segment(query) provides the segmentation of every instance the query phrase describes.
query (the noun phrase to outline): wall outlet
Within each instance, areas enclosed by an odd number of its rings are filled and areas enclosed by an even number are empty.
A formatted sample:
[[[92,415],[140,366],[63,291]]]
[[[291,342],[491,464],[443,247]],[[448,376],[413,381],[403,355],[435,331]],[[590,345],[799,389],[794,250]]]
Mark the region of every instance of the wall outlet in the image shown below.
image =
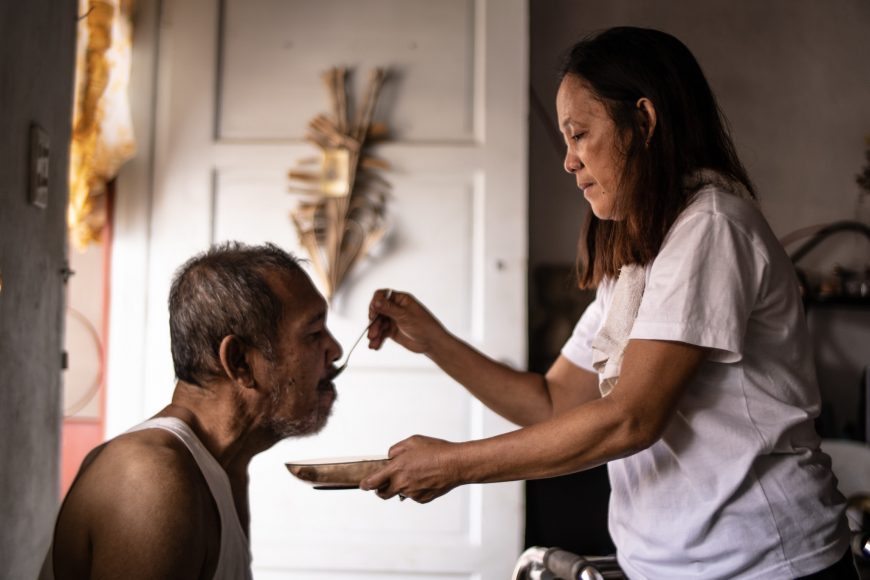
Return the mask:
[[[30,167],[29,190],[29,203],[43,210],[47,207],[48,199],[50,139],[48,133],[41,127],[35,123],[30,126]]]

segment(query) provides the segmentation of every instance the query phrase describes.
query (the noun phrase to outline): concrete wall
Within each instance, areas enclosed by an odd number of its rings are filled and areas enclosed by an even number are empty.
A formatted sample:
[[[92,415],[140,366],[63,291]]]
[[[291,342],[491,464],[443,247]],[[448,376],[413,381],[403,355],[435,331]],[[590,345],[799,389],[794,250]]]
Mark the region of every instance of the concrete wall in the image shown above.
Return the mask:
[[[0,298],[0,445],[0,578],[35,578],[49,542],[58,501],[58,454],[59,446],[63,292],[61,272],[65,258],[65,223],[67,192],[68,145],[70,134],[73,67],[77,2],[73,0],[32,0],[0,3],[0,199],[0,271],[4,280]],[[39,123],[48,133],[51,147],[48,205],[42,210],[28,203],[28,133],[31,122]]]
[[[859,190],[854,179],[864,162],[864,136],[870,134],[870,3],[865,0],[766,0],[762,2],[723,0],[596,1],[551,0],[530,3],[530,83],[550,115],[554,118],[555,74],[560,55],[574,42],[592,31],[621,24],[657,28],[676,35],[692,50],[704,70],[731,124],[737,149],[757,186],[762,207],[776,234],[780,237],[805,226],[844,219],[854,219]],[[586,206],[571,177],[561,170],[562,149],[556,151],[547,137],[539,116],[532,114],[530,129],[530,265],[546,262],[571,262],[574,257],[579,226]],[[809,257],[820,268],[830,268],[835,261],[851,263],[860,249],[866,264],[867,246],[847,245],[834,254],[820,248]]]

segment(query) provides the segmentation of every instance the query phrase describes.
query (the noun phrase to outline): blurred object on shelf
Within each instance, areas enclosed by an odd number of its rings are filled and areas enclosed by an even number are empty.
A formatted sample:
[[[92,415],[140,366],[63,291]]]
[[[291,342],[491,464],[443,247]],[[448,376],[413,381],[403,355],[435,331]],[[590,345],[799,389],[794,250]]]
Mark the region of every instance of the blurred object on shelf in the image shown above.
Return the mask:
[[[821,412],[815,423],[822,437],[867,441],[862,401],[866,401],[865,370],[870,364],[870,227],[855,221],[841,221],[800,229],[781,239],[784,246],[803,240],[799,247],[790,253],[800,283],[821,396]],[[823,258],[811,269],[808,256],[812,252],[814,258]],[[840,244],[830,242],[833,237],[839,238]]]
[[[792,232],[780,240],[784,247],[806,237],[810,238],[789,254],[794,265],[801,287],[801,292],[806,306],[812,303],[830,303],[864,305],[870,307],[870,226],[856,221],[840,221],[829,224],[813,226]],[[867,241],[863,259],[859,257],[856,262],[862,265],[858,268],[835,263],[828,272],[823,273],[813,272],[799,265],[800,261],[821,244],[836,234],[851,233],[862,235]]]

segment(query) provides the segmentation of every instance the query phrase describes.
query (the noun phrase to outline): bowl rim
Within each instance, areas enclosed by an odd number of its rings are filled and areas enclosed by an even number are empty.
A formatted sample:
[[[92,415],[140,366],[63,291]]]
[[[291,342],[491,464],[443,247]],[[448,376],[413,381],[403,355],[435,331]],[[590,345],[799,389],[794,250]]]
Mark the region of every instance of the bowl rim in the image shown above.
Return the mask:
[[[318,458],[303,460],[296,460],[285,462],[285,466],[317,466],[340,465],[347,465],[371,462],[389,461],[389,457],[382,455],[376,456],[356,456],[344,457]]]

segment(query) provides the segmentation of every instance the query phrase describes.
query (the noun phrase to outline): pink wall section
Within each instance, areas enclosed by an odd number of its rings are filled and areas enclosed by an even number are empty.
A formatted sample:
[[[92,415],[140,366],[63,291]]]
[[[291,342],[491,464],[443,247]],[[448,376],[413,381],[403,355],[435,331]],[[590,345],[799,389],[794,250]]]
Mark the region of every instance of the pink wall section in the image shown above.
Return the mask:
[[[103,420],[83,419],[65,419],[62,426],[61,441],[61,474],[60,489],[61,497],[65,496],[75,477],[82,461],[89,451],[102,442],[103,438]]]
[[[76,287],[71,289],[68,297],[69,305],[75,307],[77,301],[83,301],[82,296],[87,296],[89,300],[98,299],[97,305],[91,304],[90,321],[99,328],[103,352],[103,366],[108,359],[107,355],[110,293],[110,269],[112,249],[112,210],[114,195],[114,182],[110,182],[107,194],[107,223],[103,235],[102,243],[90,249],[100,253],[99,260],[90,266],[83,266],[78,275],[73,277],[70,283]],[[105,365],[101,373],[101,382],[99,392],[95,398],[96,410],[80,416],[64,417],[61,432],[61,455],[60,498],[65,497],[78,471],[82,461],[91,450],[105,440]],[[84,309],[85,304],[78,304]]]

